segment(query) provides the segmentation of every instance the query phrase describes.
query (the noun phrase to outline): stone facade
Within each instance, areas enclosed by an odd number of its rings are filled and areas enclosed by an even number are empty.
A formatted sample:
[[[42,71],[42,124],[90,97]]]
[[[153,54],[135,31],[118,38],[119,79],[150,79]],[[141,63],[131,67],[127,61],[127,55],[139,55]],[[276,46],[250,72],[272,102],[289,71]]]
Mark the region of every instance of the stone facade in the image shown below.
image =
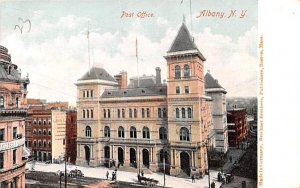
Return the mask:
[[[213,136],[212,142],[213,148],[217,151],[222,153],[226,153],[228,149],[228,132],[227,121],[226,100],[226,91],[218,82],[218,80],[214,79],[210,73],[209,71],[205,76],[205,88],[206,94],[212,98],[212,107],[213,123],[212,132]]]
[[[26,100],[27,90],[27,86],[29,83],[29,78],[21,78],[20,72],[17,70],[17,66],[11,62],[11,57],[8,53],[8,50],[4,47],[0,45],[0,187],[25,187],[25,165],[30,154],[28,150],[25,146],[25,119],[27,112],[27,104]]]
[[[185,173],[189,175],[194,174],[202,176],[207,168],[207,146],[211,138],[212,117],[211,110],[211,98],[205,95],[204,82],[204,63],[205,59],[194,43],[185,25],[183,23],[165,58],[168,66],[168,78],[167,85],[161,83],[160,68],[156,68],[156,78],[142,79],[139,84],[130,83],[128,89],[121,80],[120,75],[115,76],[116,80],[102,68],[94,67],[77,81],[77,155],[76,164],[87,166],[110,166],[114,164],[135,167],[140,169],[147,168],[153,171],[158,171],[162,169],[165,161],[167,173],[174,175]]]

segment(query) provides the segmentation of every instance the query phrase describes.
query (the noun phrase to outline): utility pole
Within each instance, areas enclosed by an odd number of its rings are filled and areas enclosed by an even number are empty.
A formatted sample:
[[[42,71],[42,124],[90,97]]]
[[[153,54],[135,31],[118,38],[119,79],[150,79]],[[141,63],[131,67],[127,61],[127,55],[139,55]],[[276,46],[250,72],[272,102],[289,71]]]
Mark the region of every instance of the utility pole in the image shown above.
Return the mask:
[[[165,186],[165,150],[163,154],[163,158],[164,172],[164,188]]]

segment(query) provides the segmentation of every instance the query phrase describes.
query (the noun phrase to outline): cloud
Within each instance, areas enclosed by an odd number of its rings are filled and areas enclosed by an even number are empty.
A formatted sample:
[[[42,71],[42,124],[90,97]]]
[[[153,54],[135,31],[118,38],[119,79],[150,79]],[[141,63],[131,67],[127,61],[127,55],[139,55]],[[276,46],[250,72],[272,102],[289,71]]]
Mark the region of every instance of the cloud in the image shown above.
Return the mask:
[[[74,106],[76,101],[76,87],[74,84],[88,69],[89,65],[88,60],[88,48],[87,36],[85,32],[87,28],[87,18],[68,15],[57,20],[51,21],[40,19],[35,24],[35,28],[30,37],[30,43],[26,42],[23,36],[13,33],[6,35],[2,42],[8,49],[14,63],[18,65],[22,70],[23,76],[28,72],[31,83],[28,88],[29,89],[28,98],[44,98],[50,101],[70,101]],[[122,70],[127,70],[129,78],[137,75],[137,65],[135,53],[135,41],[137,36],[138,42],[139,64],[139,75],[145,74],[150,75],[155,74],[155,67],[159,66],[162,70],[162,79],[167,79],[167,65],[163,56],[165,55],[177,33],[178,28],[168,28],[165,32],[162,38],[158,41],[154,41],[150,38],[142,33],[138,33],[135,29],[139,28],[139,25],[132,25],[132,28],[127,29],[131,32],[125,33],[104,31],[101,27],[90,32],[90,48],[91,64],[102,64],[105,69],[112,75],[118,74]],[[237,41],[233,41],[231,37],[212,33],[211,28],[206,28],[202,32],[194,33],[197,45],[206,58],[205,67],[210,70],[213,75],[226,90],[230,96],[247,95],[256,95],[256,74],[256,54],[254,42],[256,39],[256,28],[254,27],[242,36],[239,37]],[[163,18],[157,22],[166,23]]]

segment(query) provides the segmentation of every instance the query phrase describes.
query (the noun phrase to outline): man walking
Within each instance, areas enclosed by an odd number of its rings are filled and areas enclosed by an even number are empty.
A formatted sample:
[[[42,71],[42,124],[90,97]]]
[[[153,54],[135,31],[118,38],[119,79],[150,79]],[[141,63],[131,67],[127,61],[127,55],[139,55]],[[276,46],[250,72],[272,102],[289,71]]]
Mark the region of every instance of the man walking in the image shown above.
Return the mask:
[[[195,181],[194,173],[191,178],[192,178],[192,183],[196,182]]]
[[[107,180],[109,176],[109,172],[107,170],[106,174]]]

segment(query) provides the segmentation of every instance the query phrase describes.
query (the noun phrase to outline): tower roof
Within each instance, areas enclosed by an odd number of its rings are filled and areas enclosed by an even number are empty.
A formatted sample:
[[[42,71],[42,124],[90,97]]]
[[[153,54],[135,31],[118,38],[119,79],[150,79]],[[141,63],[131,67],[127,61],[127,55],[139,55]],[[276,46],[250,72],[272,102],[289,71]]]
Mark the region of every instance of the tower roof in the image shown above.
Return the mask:
[[[117,82],[105,69],[97,67],[93,67],[86,73],[85,74],[85,75],[78,80],[94,80],[96,79],[108,81]]]
[[[225,89],[219,84],[217,79],[214,79],[210,73],[208,73],[210,72],[206,73],[205,78],[205,89],[220,89],[225,91]]]
[[[181,52],[184,51],[192,51],[196,52],[203,61],[205,61],[205,58],[198,49],[192,37],[189,32],[189,31],[184,22],[183,22],[170,48],[167,53]]]

